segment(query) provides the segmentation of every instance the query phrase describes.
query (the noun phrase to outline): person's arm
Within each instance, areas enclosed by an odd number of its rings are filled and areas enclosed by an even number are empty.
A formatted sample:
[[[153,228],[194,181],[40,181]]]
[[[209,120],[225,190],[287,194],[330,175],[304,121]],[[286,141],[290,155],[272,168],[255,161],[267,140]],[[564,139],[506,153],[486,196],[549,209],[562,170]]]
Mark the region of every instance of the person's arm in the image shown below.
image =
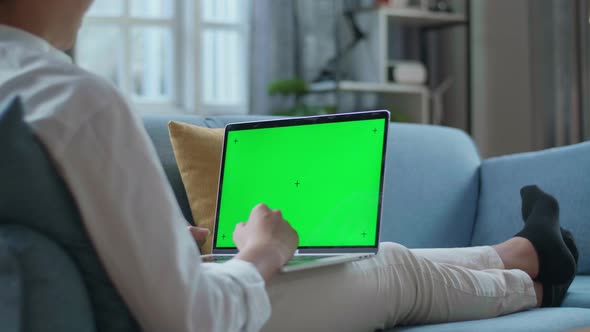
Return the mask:
[[[263,279],[254,265],[243,260],[236,259],[224,264],[204,264],[200,262],[198,249],[191,236],[150,141],[141,124],[116,93],[108,107],[96,111],[76,132],[61,151],[53,151],[57,163],[79,206],[87,230],[108,273],[132,312],[146,331],[254,331],[260,329],[270,315],[270,306]]]

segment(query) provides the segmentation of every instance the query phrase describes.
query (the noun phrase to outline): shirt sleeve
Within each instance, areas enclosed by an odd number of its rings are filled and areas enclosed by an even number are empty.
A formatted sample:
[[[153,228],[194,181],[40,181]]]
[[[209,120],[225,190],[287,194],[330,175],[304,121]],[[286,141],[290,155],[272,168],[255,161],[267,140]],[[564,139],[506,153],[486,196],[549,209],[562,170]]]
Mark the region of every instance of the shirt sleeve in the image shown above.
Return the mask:
[[[119,96],[106,108],[96,112],[80,126],[55,158],[58,165],[79,206],[85,225],[103,263],[117,288],[145,331],[258,331],[270,317],[270,305],[263,280],[252,264],[244,261],[232,260],[224,264],[208,264],[200,261],[198,248],[191,235],[157,157],[154,148],[138,118],[131,111]]]

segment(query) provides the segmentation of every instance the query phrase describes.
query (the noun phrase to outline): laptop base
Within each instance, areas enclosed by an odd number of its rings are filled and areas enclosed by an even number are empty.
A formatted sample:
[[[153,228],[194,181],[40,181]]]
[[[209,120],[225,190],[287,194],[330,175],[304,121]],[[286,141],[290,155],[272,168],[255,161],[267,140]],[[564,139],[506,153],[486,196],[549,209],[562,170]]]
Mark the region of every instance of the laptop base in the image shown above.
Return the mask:
[[[370,253],[365,253],[363,254],[349,254],[327,255],[297,255],[287,262],[287,264],[281,268],[281,272],[285,273],[309,269],[314,268],[334,265],[349,262],[360,260],[372,257],[376,254]],[[203,262],[210,263],[223,263],[232,259],[236,255],[203,255],[201,258]]]

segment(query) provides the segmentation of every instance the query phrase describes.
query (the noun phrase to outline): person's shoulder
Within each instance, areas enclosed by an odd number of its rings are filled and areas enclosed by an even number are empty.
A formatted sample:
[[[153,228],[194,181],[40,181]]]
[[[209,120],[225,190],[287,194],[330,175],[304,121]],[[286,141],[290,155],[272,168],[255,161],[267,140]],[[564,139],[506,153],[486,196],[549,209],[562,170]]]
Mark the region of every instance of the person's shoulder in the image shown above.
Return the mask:
[[[49,58],[39,68],[39,72],[34,76],[43,77],[41,85],[38,89],[52,91],[49,95],[55,98],[59,98],[59,103],[60,107],[55,108],[51,114],[59,116],[59,115],[66,116],[71,119],[76,118],[90,118],[96,113],[129,112],[129,107],[127,101],[115,86],[104,78],[86,70],[72,63],[65,63],[61,59]]]
[[[24,66],[22,71],[19,75],[21,81],[26,79],[28,87],[15,91],[15,95],[22,91],[27,114],[26,119],[40,135],[48,141],[57,142],[61,145],[70,141],[72,135],[79,133],[84,126],[93,126],[98,133],[121,119],[133,116],[129,106],[125,99],[115,86],[108,81],[75,65],[56,58],[47,58],[42,60],[37,60],[29,66]]]
[[[55,70],[62,71],[64,75],[63,88],[69,91],[70,96],[78,101],[89,109],[100,110],[104,110],[123,106],[127,106],[125,99],[115,86],[104,78],[97,75],[77,66],[72,64],[64,68],[57,67]]]

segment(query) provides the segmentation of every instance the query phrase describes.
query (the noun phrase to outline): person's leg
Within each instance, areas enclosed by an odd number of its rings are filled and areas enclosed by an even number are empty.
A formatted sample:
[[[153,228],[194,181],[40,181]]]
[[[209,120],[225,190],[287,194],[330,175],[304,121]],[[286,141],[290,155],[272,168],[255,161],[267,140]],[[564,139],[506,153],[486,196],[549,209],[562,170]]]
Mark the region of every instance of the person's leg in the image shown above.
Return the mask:
[[[495,249],[489,246],[480,246],[482,247],[431,249],[411,249],[415,254],[435,262],[462,266],[471,269],[479,270],[492,269],[504,269],[502,262]],[[535,185],[523,186],[520,191],[521,199],[521,210],[523,221],[527,221],[531,215],[536,204],[539,200],[543,201],[546,198],[555,199]],[[578,251],[572,234],[566,229],[559,227],[562,238],[567,248],[572,255],[576,264],[578,260]],[[533,216],[533,219],[538,220],[540,216]],[[548,224],[547,220],[542,222],[544,225]],[[566,285],[569,287],[571,281]]]
[[[476,247],[454,248],[419,249],[410,249],[416,255],[437,263],[453,265],[459,266],[475,270],[500,269],[504,269],[504,265],[496,250],[495,250],[490,246],[480,246]]]
[[[533,281],[527,273],[520,270],[491,270],[477,271],[458,266],[433,262],[400,245],[392,243],[382,243],[378,254],[373,258],[347,264],[280,275],[267,286],[272,306],[272,316],[264,331],[333,331],[373,331],[378,328],[390,327],[399,324],[418,324],[488,318],[535,307],[538,302]],[[527,257],[527,260],[536,260],[536,257]]]
[[[303,330],[372,331],[377,328],[399,324],[418,324],[488,318],[517,311],[548,303],[543,296],[544,289],[552,290],[552,283],[561,283],[571,278],[575,273],[575,262],[562,237],[559,226],[557,202],[551,196],[537,201],[523,229],[515,237],[493,247],[506,269],[474,270],[459,266],[435,262],[417,255],[401,245],[390,243],[382,244],[378,255],[371,259],[323,269],[312,270],[280,276],[268,285],[273,314],[266,328],[270,330]],[[532,281],[535,276],[544,284]]]
[[[529,241],[520,237],[515,237],[503,243],[492,246],[485,246],[462,248],[413,249],[410,249],[414,254],[437,263],[453,265],[459,266],[475,270],[502,269],[512,269],[515,261],[519,263],[523,261],[522,255],[529,255],[527,249],[535,249]],[[522,268],[527,272],[538,264],[529,260],[527,265]],[[538,270],[533,274],[529,274],[534,278],[538,275]],[[503,260],[509,260],[506,265]]]

